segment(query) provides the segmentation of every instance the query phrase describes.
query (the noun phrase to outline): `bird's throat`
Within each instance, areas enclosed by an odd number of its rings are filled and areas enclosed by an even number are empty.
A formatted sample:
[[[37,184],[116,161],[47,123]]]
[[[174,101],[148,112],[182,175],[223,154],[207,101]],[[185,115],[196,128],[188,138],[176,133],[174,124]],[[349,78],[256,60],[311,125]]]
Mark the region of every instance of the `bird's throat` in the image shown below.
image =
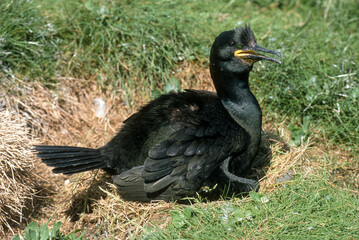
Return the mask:
[[[241,89],[237,94],[239,95],[235,101],[231,99],[221,99],[223,105],[226,109],[235,122],[240,126],[248,133],[250,137],[249,152],[249,156],[248,156],[251,160],[256,154],[258,150],[261,138],[262,113],[259,105],[256,99],[249,89],[250,88]]]
[[[234,64],[226,66],[226,63],[212,63],[210,65],[211,75],[219,98],[220,98],[223,105],[235,122],[249,134],[250,138],[248,157],[251,161],[258,151],[261,138],[261,133],[262,115],[260,107],[257,100],[250,90],[248,81],[249,77],[250,69],[238,71],[238,66]]]

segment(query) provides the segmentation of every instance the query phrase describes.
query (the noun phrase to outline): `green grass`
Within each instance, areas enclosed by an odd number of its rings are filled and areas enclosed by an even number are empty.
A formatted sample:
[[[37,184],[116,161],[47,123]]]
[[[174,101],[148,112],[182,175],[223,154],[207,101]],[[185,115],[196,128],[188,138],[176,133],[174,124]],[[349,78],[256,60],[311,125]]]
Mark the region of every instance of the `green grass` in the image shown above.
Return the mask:
[[[291,146],[298,146],[309,138],[324,151],[323,159],[310,159],[313,163],[324,166],[324,170],[313,176],[305,177],[300,166],[295,166],[299,176],[286,187],[264,196],[270,201],[262,204],[254,199],[234,200],[223,206],[214,204],[189,206],[184,212],[181,206],[172,214],[173,218],[169,228],[153,233],[147,232],[144,237],[162,238],[174,238],[178,233],[184,238],[210,239],[223,233],[223,238],[230,238],[231,234],[256,238],[305,238],[334,239],[340,236],[347,238],[358,233],[358,199],[351,191],[339,188],[342,184],[337,182],[332,186],[337,170],[343,168],[354,168],[358,167],[359,125],[359,51],[359,5],[356,0],[288,1],[211,1],[171,1],[161,0],[157,1],[73,0],[37,0],[31,1],[5,0],[0,2],[0,76],[1,86],[6,86],[7,81],[17,79],[43,82],[47,86],[55,88],[61,76],[94,80],[106,90],[123,91],[127,105],[136,105],[136,98],[148,99],[157,95],[158,90],[178,83],[173,74],[184,60],[207,66],[210,47],[214,37],[221,32],[245,23],[250,23],[259,44],[269,49],[278,50],[282,53],[282,65],[258,63],[251,75],[251,86],[262,107],[265,119],[279,123],[286,119],[292,135]],[[341,149],[351,161],[339,161],[340,156],[333,154],[333,149]],[[352,179],[344,179],[346,187],[358,192]],[[251,213],[251,219],[238,220],[247,212]],[[227,209],[230,213],[227,222],[222,219]]]
[[[359,199],[357,194],[348,192],[334,187],[327,181],[315,176],[304,178],[296,178],[274,193],[270,194],[260,194],[252,192],[249,198],[243,199],[232,199],[232,201],[210,203],[205,205],[201,204],[195,204],[187,207],[179,206],[171,212],[172,221],[165,230],[147,228],[143,235],[143,239],[213,239],[214,235],[217,239],[355,239],[359,238],[358,218],[359,210]]]
[[[14,74],[18,77],[22,76],[33,77],[44,80],[55,77],[55,65],[57,57],[58,47],[56,39],[53,35],[54,31],[52,24],[41,17],[39,9],[33,7],[32,3],[28,1],[19,1],[5,0],[0,2],[0,20],[1,24],[0,31],[0,77],[11,79]]]

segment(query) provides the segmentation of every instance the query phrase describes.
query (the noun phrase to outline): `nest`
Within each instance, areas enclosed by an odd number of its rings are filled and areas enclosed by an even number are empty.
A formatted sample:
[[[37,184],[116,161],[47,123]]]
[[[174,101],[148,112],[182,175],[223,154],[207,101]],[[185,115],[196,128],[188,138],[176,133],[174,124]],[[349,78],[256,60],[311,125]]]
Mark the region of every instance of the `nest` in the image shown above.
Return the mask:
[[[31,173],[34,161],[33,154],[31,150],[32,141],[29,137],[28,131],[26,124],[25,119],[20,116],[9,111],[0,109],[0,194],[0,233],[5,234],[5,231],[9,230],[13,232],[12,227],[17,226],[24,220],[24,211],[30,203],[35,192],[35,185]]]

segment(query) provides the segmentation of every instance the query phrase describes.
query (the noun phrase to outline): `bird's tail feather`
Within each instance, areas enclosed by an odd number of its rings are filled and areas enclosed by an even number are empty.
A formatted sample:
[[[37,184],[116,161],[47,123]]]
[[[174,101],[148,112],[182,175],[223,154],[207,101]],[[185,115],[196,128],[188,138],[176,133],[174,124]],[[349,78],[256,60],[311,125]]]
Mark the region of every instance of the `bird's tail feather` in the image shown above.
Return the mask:
[[[102,155],[99,149],[84,148],[80,147],[61,146],[57,146],[35,145],[33,149],[37,152],[37,156],[42,159],[42,162],[51,167],[54,167],[53,172],[56,173],[71,174],[97,169],[107,168],[108,156]]]

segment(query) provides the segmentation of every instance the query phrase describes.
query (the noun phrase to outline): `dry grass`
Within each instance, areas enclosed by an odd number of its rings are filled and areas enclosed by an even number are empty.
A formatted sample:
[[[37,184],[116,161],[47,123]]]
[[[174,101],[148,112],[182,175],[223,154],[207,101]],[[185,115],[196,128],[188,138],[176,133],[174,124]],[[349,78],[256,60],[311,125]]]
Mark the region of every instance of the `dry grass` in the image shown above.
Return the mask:
[[[63,79],[58,91],[51,90],[37,83],[27,84],[21,88],[26,89],[23,96],[6,95],[6,108],[11,109],[26,119],[31,128],[33,134],[39,137],[38,144],[84,146],[96,148],[104,145],[114,136],[126,118],[136,111],[136,107],[127,107],[122,100],[123,96],[121,92],[115,92],[110,89],[105,92],[91,80],[73,79]],[[36,211],[32,212],[30,220],[36,220],[40,222],[46,222],[51,219],[63,222],[62,231],[66,233],[78,228],[87,229],[87,237],[93,237],[95,232],[102,231],[104,235],[110,226],[110,231],[127,238],[129,233],[139,234],[141,227],[149,222],[153,218],[160,218],[155,213],[165,208],[170,208],[171,204],[161,202],[146,204],[127,202],[116,203],[112,196],[116,196],[116,190],[106,185],[112,181],[108,176],[101,171],[95,171],[69,176],[51,174],[51,169],[37,160],[33,171],[34,177],[41,187],[35,199]],[[101,119],[95,115],[96,109],[93,101],[96,97],[102,99],[106,105],[106,115]],[[149,97],[139,99],[137,105],[142,106],[150,99]],[[109,218],[103,216],[116,216],[111,219],[112,223],[107,223]],[[24,225],[14,230],[21,231]],[[32,155],[27,159],[33,159]],[[20,82],[20,86],[25,84]],[[128,219],[132,219],[129,224]]]
[[[13,228],[21,224],[26,216],[25,210],[31,202],[33,195],[36,192],[34,179],[32,177],[31,171],[33,167],[34,161],[31,150],[32,141],[29,136],[25,119],[16,113],[1,109],[0,110],[0,194],[0,235],[5,233],[7,231],[11,231],[13,234]]]
[[[95,219],[101,232],[102,236],[105,236],[110,239],[125,239],[134,238],[142,232],[144,226],[153,226],[155,225],[160,228],[166,226],[170,219],[167,212],[173,209],[175,203],[167,203],[162,201],[158,201],[150,203],[146,203],[128,202],[121,199],[116,193],[116,187],[111,184],[111,190],[103,190],[107,195],[106,199],[102,199],[97,202],[94,211]]]
[[[208,66],[198,65],[194,64],[190,62],[185,62],[181,65],[180,65],[175,74],[175,77],[181,81],[181,88],[184,89],[197,89],[202,90],[215,91],[215,89],[212,81],[210,76],[210,72]]]
[[[260,186],[261,184],[260,192],[268,192],[275,191],[279,187],[292,179],[296,173],[295,167],[303,163],[307,157],[308,151],[310,144],[310,140],[307,143],[297,147],[290,147],[286,144],[290,139],[290,132],[284,128],[284,122],[279,125],[267,124],[263,127],[265,131],[262,142],[262,147],[269,148],[270,150],[270,154],[269,158],[270,164],[261,170],[265,172],[260,180]],[[275,126],[278,135],[274,135],[272,132]]]

